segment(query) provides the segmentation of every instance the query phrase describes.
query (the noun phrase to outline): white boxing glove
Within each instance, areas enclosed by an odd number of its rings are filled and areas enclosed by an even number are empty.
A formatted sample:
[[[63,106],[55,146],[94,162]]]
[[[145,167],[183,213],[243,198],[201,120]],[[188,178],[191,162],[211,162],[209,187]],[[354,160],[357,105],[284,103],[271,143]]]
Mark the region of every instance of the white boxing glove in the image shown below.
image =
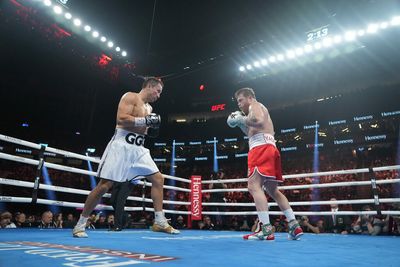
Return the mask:
[[[245,122],[246,116],[245,117],[241,111],[235,111],[228,116],[227,121],[228,126],[232,128],[239,127],[247,136],[248,132],[248,128]]]

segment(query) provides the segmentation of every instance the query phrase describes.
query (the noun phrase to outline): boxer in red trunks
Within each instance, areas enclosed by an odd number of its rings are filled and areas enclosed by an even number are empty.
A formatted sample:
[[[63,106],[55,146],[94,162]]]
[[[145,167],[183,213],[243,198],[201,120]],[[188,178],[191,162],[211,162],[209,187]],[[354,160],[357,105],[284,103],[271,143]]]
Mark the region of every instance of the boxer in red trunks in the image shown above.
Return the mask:
[[[297,221],[286,197],[278,190],[277,186],[278,182],[283,182],[281,166],[281,160],[279,151],[276,147],[274,137],[274,127],[269,113],[266,107],[261,103],[257,101],[253,89],[249,88],[243,88],[238,90],[235,94],[238,106],[241,111],[234,112],[228,117],[227,122],[230,127],[239,127],[249,138],[248,169],[248,189],[254,199],[260,223],[254,233],[242,237],[247,240],[253,239],[258,240],[273,240],[275,239],[269,217],[267,199],[262,187],[264,186],[267,192],[277,203],[285,215],[288,221],[289,231],[289,239],[298,240],[303,233],[301,228]]]

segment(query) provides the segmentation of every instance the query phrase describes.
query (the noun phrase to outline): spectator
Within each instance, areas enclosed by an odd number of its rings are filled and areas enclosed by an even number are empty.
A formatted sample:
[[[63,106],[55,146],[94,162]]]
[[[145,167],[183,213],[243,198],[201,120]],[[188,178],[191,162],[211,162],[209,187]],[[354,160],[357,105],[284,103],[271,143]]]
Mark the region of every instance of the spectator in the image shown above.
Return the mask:
[[[16,228],[16,226],[15,224],[11,222],[12,218],[12,214],[10,212],[6,211],[2,213],[1,212],[0,219],[0,228]]]
[[[16,213],[15,214],[15,224],[17,228],[29,227],[29,225],[26,221],[26,215],[24,213],[18,212]]]
[[[57,226],[53,220],[53,213],[50,211],[46,211],[42,213],[41,221],[38,227],[41,228],[57,228]]]
[[[63,225],[63,215],[62,213],[58,213],[56,216],[55,225],[56,223],[56,228],[64,228]]]
[[[65,220],[64,223],[64,228],[73,228],[76,223],[76,221],[73,215],[74,214],[69,213],[67,216],[66,222]]]
[[[353,229],[354,232],[357,233],[369,235],[379,235],[382,231],[383,225],[382,220],[377,217],[373,215],[360,215],[354,224]],[[365,206],[364,206],[362,210],[365,211],[371,211],[371,207],[367,205]]]
[[[317,222],[316,226],[312,225],[309,221],[308,217],[306,216],[302,216],[300,221],[299,223],[306,232],[311,232],[317,234],[323,233],[325,232],[324,225],[324,220],[320,219]]]
[[[186,229],[187,227],[182,216],[178,216],[177,220],[175,224],[174,228],[179,229]]]
[[[226,184],[221,182],[224,178],[225,180],[225,171],[221,169],[216,173],[211,174],[211,180],[215,181],[215,183],[210,183],[209,185],[209,189],[226,189],[228,188]],[[211,193],[210,194],[210,202],[223,203],[227,202],[226,201],[225,194],[224,192],[213,192]],[[211,206],[210,210],[214,211],[225,212],[226,209],[225,206]],[[224,228],[226,223],[225,222],[224,216],[218,215],[214,216],[215,221],[220,221],[222,225],[223,229]]]
[[[204,228],[203,226],[202,230],[214,230],[214,224],[212,222],[210,217],[208,216],[204,216],[203,223],[204,221]]]

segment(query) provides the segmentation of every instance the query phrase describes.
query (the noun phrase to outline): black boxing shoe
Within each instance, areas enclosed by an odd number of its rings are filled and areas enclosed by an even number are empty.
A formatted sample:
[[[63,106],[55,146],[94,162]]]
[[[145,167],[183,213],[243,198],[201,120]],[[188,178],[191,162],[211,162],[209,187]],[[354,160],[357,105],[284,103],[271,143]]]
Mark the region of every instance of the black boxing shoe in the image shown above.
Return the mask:
[[[108,230],[110,231],[114,231],[119,232],[117,231],[122,231],[122,228],[118,227],[113,227]]]

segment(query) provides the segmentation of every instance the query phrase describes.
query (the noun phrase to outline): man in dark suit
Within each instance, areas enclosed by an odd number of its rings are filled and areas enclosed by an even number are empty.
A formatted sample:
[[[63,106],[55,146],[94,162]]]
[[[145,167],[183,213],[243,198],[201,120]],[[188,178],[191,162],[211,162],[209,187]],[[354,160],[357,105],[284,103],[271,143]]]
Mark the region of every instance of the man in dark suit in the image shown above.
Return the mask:
[[[325,217],[325,231],[328,232],[342,234],[346,234],[350,233],[351,225],[351,220],[349,216],[345,215],[337,215],[335,214],[339,209],[337,204],[331,204],[331,210],[334,214]],[[337,199],[331,197],[330,201],[337,201]]]
[[[114,209],[114,226],[109,230],[114,231],[121,231],[123,227],[124,228],[127,223],[128,219],[128,216],[124,209],[126,201],[132,190],[135,184],[130,181],[125,181],[127,182],[115,183],[112,189],[111,197],[110,201]]]

